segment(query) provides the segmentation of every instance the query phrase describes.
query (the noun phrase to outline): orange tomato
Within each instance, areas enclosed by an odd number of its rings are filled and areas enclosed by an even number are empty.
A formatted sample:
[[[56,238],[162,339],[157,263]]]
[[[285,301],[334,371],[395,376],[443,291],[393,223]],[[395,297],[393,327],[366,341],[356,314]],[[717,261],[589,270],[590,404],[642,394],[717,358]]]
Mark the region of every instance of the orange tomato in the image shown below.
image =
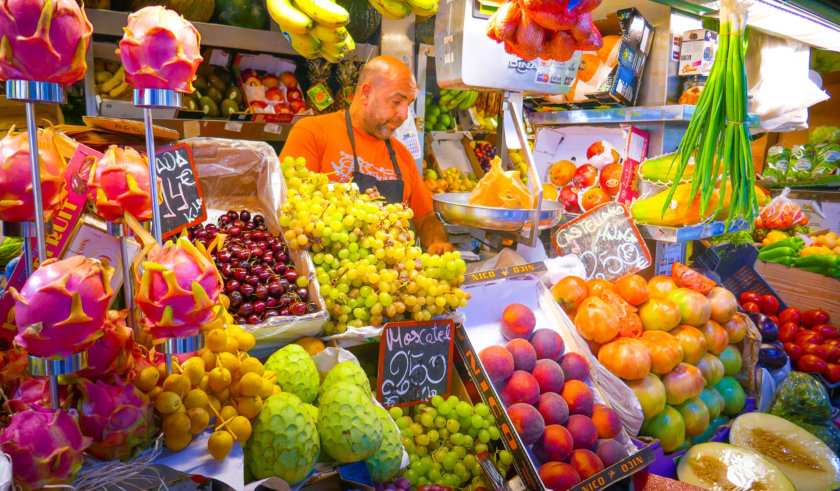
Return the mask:
[[[649,295],[647,284],[644,278],[637,274],[632,274],[620,278],[615,284],[615,290],[623,299],[632,305],[637,306],[642,304],[648,299]]]
[[[561,160],[554,163],[550,168],[549,177],[552,184],[562,187],[569,183],[574,175],[577,169],[574,163],[568,160]]]
[[[551,292],[554,298],[563,308],[567,313],[571,314],[575,312],[582,301],[589,296],[589,289],[585,280],[581,278],[573,276],[567,276],[561,280],[551,288]]]
[[[586,282],[590,296],[598,296],[604,291],[610,291],[615,292],[614,285],[610,282],[606,280],[602,279],[591,279]]]

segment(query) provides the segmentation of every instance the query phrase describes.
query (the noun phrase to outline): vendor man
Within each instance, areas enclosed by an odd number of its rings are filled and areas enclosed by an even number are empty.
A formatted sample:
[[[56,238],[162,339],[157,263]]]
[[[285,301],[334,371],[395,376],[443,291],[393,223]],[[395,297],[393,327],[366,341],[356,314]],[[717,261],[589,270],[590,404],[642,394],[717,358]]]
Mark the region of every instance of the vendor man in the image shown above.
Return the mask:
[[[415,79],[409,67],[395,57],[379,56],[370,60],[361,71],[353,100],[349,109],[302,119],[293,126],[280,157],[303,157],[311,171],[327,174],[335,182],[355,182],[363,192],[373,188],[389,203],[407,203],[414,213],[414,223],[422,244],[430,254],[439,254],[453,250],[442,225],[434,214],[431,195],[420,177],[414,158],[403,144],[391,136],[407,118],[409,106],[415,98],[417,89]]]

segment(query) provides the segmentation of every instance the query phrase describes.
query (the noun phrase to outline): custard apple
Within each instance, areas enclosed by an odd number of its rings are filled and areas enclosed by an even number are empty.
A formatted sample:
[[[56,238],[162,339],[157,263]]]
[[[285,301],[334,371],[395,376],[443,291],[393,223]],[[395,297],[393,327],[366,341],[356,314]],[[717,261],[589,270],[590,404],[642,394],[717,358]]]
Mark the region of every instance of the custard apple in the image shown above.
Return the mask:
[[[309,354],[300,345],[290,344],[273,353],[265,363],[265,369],[277,372],[277,384],[281,387],[282,391],[294,394],[300,398],[303,403],[312,403],[318,395],[319,385],[319,377],[317,369]]]
[[[382,442],[378,450],[370,457],[366,460],[366,464],[374,482],[380,482],[389,481],[399,473],[403,453],[402,438],[394,422],[385,410],[379,406],[375,406],[375,410],[383,430],[383,437]]]
[[[277,476],[293,484],[305,479],[311,472],[318,458],[320,449],[319,437],[316,425],[307,413],[300,399],[292,393],[284,392],[270,396],[266,399],[258,416],[252,422],[252,434],[244,448],[245,463],[256,480]]]
[[[304,403],[303,405],[306,410],[308,413],[312,418],[313,422],[317,423],[319,412],[318,408],[316,406],[309,404]]]
[[[320,395],[323,399],[324,394],[335,384],[339,382],[347,382],[355,384],[365,391],[369,396],[371,392],[371,388],[369,380],[367,376],[359,364],[352,361],[347,361],[335,365],[328,373],[321,385],[320,391]]]
[[[370,395],[355,384],[348,382],[338,382],[325,392],[320,402],[319,415],[317,426],[324,452],[341,463],[349,463],[366,459],[375,453],[382,441],[383,430]]]

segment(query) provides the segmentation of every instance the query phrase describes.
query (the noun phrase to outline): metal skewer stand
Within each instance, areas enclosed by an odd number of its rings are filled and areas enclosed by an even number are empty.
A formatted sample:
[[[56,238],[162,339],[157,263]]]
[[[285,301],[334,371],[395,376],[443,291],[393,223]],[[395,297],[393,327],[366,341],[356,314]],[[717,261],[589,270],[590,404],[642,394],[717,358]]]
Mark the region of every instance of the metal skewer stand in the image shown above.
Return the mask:
[[[24,101],[25,106],[30,157],[30,167],[35,221],[20,224],[19,236],[24,237],[24,257],[27,275],[34,273],[34,257],[30,241],[34,231],[37,247],[37,255],[40,263],[47,258],[46,243],[47,228],[44,222],[37,129],[35,117],[35,104],[62,104],[66,102],[64,87],[59,84],[46,82],[22,80],[7,80],[6,85],[6,93],[9,100]],[[55,409],[60,405],[58,386],[58,376],[75,372],[86,367],[87,363],[86,352],[79,352],[68,358],[52,358],[48,359],[32,356],[28,358],[30,372],[35,376],[48,376],[51,407]]]
[[[150,179],[153,189],[157,190],[157,177],[152,109],[159,108],[180,108],[182,104],[182,94],[176,91],[167,89],[152,89],[134,88],[134,105],[144,109],[144,126]],[[172,355],[196,351],[204,346],[204,336],[202,332],[194,336],[183,338],[171,338],[164,342],[164,352],[166,363],[167,374],[173,373],[172,366]],[[155,193],[152,202],[153,217],[152,222],[152,235],[159,244],[163,245],[159,202]]]

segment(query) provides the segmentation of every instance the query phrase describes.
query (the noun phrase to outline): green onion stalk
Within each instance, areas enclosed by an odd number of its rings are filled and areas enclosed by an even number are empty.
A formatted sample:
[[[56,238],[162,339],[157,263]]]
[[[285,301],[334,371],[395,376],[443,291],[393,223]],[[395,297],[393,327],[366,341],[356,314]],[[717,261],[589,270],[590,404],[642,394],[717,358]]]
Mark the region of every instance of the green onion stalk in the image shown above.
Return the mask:
[[[695,164],[688,202],[692,202],[699,193],[701,198],[701,216],[705,215],[719,182],[721,190],[714,215],[721,211],[727,189],[726,183],[729,178],[731,197],[725,229],[730,227],[733,219],[740,218],[752,224],[758,208],[754,185],[755,177],[750,146],[751,141],[747,119],[747,88],[744,58],[747,46],[745,36],[747,0],[722,0],[719,14],[720,25],[718,50],[709,76],[671,166],[676,165],[676,174],[663,207],[662,214],[666,212],[692,156]]]

